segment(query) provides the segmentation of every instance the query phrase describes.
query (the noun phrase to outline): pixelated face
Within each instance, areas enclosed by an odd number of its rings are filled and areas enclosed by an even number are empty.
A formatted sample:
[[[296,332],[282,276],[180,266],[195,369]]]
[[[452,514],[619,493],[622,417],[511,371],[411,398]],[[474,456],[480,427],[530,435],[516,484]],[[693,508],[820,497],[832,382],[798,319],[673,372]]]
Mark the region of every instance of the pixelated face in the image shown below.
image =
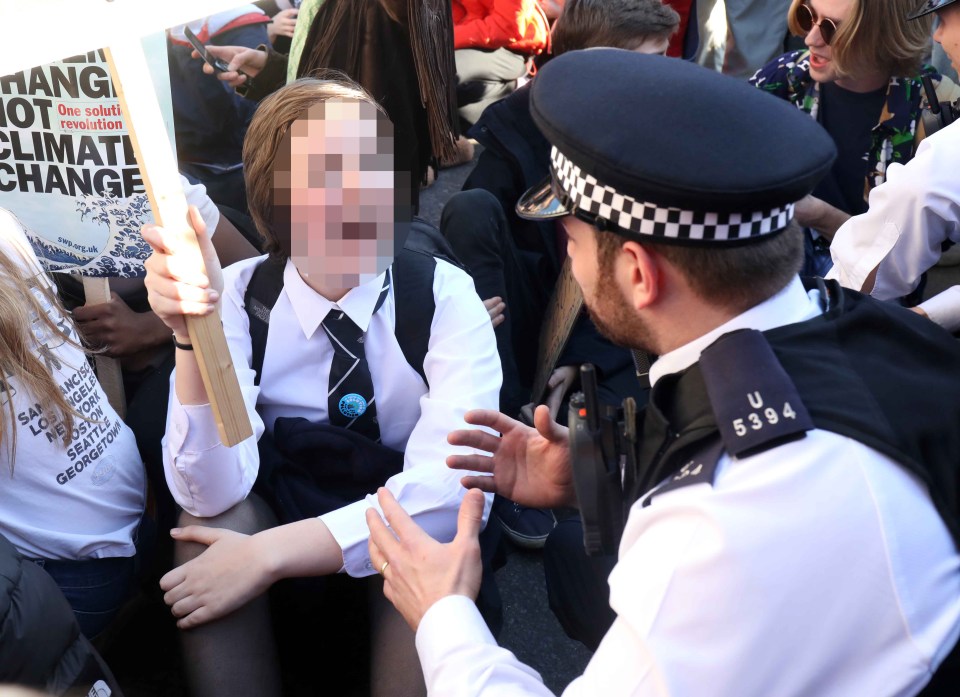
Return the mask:
[[[311,107],[306,116],[291,125],[289,168],[278,162],[274,171],[274,186],[289,188],[291,258],[302,276],[315,288],[349,289],[373,279],[387,268],[394,256],[395,185],[392,125],[371,103],[349,100],[329,100]]]
[[[951,62],[952,67],[957,71],[960,64],[960,3],[953,3],[937,11],[938,24],[932,37],[940,44]]]

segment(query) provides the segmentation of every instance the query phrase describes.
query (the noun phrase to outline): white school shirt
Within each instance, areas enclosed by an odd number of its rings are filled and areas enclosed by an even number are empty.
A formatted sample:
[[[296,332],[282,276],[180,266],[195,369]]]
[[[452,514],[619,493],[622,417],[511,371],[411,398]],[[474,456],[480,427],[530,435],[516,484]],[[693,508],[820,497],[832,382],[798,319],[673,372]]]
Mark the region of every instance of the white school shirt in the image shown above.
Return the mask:
[[[429,391],[418,373],[408,364],[395,337],[395,299],[392,287],[379,311],[372,314],[384,282],[384,274],[352,290],[335,304],[309,288],[289,259],[284,271],[284,286],[272,311],[260,387],[254,386],[248,318],[242,300],[252,272],[266,257],[240,261],[224,270],[223,326],[255,435],[230,449],[221,445],[210,405],[183,406],[176,397],[175,374],[171,377],[170,404],[164,454],[166,479],[177,503],[193,515],[207,517],[219,514],[247,497],[256,479],[260,459],[256,444],[265,427],[269,433],[277,416],[304,417],[315,423],[329,423],[327,393],[333,349],[320,324],[332,308],[344,311],[366,334],[364,345],[373,383],[382,444],[405,453],[403,471],[389,479],[386,485],[409,514],[434,538],[449,542],[456,533],[457,510],[465,492],[459,482],[464,473],[449,469],[444,462],[449,454],[471,451],[447,444],[448,432],[465,427],[464,412],[475,408],[498,409],[502,374],[491,321],[466,272],[442,260],[437,260],[433,289],[436,306],[424,368],[430,386]],[[375,494],[321,517],[344,552],[344,570],[355,577],[374,574],[369,558],[366,509],[377,504]],[[485,521],[493,497],[488,494],[484,513]]]
[[[960,636],[960,556],[920,480],[884,456],[852,439],[815,429],[804,438],[743,459],[721,456],[713,485],[702,483],[664,492],[643,508],[643,498],[632,506],[610,581],[610,604],[618,616],[585,669],[564,691],[564,697],[667,697],[829,697],[914,695]],[[471,599],[450,595],[431,606],[418,628],[416,642],[430,695],[438,697],[551,695],[536,672],[496,645]],[[704,336],[658,359],[651,368],[651,380],[685,369],[722,334],[741,328],[768,329],[818,316],[817,291],[808,296],[796,280],[781,293]]]
[[[85,419],[75,417],[72,438],[65,447],[46,410],[38,407],[36,398],[18,381],[9,376],[13,395],[0,391],[0,418],[8,419],[8,402],[12,399],[16,425],[16,455],[12,470],[9,448],[12,438],[0,446],[0,530],[26,557],[73,560],[109,557],[129,557],[135,553],[133,537],[145,508],[146,477],[134,436],[110,405],[83,352],[34,317],[35,348],[68,401]],[[11,260],[20,261],[25,278],[32,278],[34,285],[56,290],[43,272],[20,223],[7,211],[0,208],[0,247]],[[71,322],[61,315],[35,286],[33,292],[61,331],[75,341],[79,339]]]
[[[922,274],[938,262],[941,255],[941,243],[945,241],[960,242],[960,177],[956,176],[960,153],[960,124],[953,124],[922,140],[914,158],[905,165],[895,163],[888,166],[886,182],[870,191],[868,211],[847,220],[839,229],[830,247],[834,265],[826,277],[837,280],[845,287],[859,290],[871,271],[878,267],[877,279],[870,295],[882,300],[892,300],[908,294],[916,287]],[[960,330],[960,288],[953,287],[919,305],[932,320],[950,331]]]

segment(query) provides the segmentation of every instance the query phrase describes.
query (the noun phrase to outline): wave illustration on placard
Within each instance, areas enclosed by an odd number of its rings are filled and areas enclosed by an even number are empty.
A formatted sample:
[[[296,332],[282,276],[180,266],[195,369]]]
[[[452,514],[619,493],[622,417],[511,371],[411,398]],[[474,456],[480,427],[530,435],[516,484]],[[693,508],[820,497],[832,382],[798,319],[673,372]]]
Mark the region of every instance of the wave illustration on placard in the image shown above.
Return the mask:
[[[147,194],[140,194],[127,198],[84,195],[77,199],[76,209],[81,221],[89,220],[106,227],[110,233],[103,250],[96,250],[67,246],[38,235],[27,228],[27,236],[37,256],[45,270],[68,272],[89,276],[133,278],[145,276],[143,262],[150,256],[151,250],[140,234],[141,226],[153,220]]]

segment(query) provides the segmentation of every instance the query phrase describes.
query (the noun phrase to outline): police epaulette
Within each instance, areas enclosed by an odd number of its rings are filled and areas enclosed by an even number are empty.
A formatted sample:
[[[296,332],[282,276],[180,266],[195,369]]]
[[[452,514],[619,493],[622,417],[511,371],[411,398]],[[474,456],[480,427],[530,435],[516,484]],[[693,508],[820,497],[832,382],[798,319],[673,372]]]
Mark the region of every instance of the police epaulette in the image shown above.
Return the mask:
[[[699,364],[711,405],[726,451],[733,456],[740,457],[763,451],[787,441],[802,438],[814,425],[794,383],[780,363],[764,335],[758,330],[739,330],[723,336],[702,353]]]

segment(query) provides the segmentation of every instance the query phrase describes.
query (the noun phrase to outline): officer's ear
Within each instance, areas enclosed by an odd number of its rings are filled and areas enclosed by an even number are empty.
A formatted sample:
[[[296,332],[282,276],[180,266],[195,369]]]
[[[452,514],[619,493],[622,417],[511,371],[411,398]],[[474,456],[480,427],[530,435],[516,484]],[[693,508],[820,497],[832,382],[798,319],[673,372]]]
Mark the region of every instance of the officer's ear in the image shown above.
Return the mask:
[[[663,279],[663,259],[653,251],[641,244],[633,241],[627,241],[621,246],[621,262],[626,275],[624,279],[627,285],[627,296],[635,310],[645,309],[657,301],[661,293],[661,286]]]

